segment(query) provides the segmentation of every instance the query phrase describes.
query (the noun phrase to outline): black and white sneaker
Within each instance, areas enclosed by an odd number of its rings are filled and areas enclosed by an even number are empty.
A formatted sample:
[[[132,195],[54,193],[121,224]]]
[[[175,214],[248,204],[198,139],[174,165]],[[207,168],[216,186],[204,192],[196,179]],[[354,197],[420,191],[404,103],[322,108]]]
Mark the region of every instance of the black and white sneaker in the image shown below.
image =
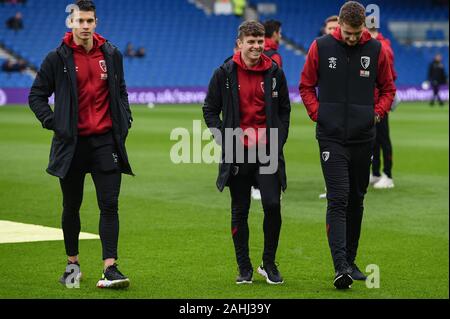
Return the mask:
[[[118,265],[117,264],[113,264],[113,265],[107,267],[105,271],[103,272],[102,279],[98,280],[97,287],[102,288],[106,288],[119,289],[126,288],[129,286],[130,282],[128,278],[121,273],[118,269]]]
[[[336,271],[335,277],[333,282],[334,286],[338,289],[347,289],[351,288],[351,284],[353,283],[353,280],[350,274],[351,274],[351,268],[349,267],[344,267]]]
[[[59,282],[69,288],[79,287],[79,283],[82,277],[82,273],[81,272],[79,263],[77,261],[76,263],[68,262],[65,271],[61,277],[60,276]]]
[[[350,275],[351,276],[353,280],[358,280],[365,281],[367,278],[365,274],[361,271],[355,263],[354,263],[350,266],[352,271]]]
[[[277,265],[274,263],[262,264],[258,267],[257,272],[261,275],[266,278],[266,282],[270,284],[283,284],[284,282],[282,277],[280,273],[277,268]]]
[[[251,268],[241,268],[243,269],[239,269],[239,274],[236,279],[236,284],[250,284],[252,283],[253,269]]]

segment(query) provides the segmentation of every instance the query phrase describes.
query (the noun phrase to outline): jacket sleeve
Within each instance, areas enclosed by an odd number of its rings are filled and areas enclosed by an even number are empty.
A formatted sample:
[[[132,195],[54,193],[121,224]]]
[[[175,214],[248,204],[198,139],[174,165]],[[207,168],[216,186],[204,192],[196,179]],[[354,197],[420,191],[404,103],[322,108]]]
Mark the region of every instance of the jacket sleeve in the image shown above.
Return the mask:
[[[290,117],[291,107],[290,103],[289,92],[286,78],[284,72],[280,68],[281,78],[281,82],[279,90],[279,117],[283,125],[285,130],[286,130],[284,138],[284,143],[287,140],[289,131],[290,121]]]
[[[49,97],[54,93],[55,87],[55,78],[54,67],[52,64],[52,58],[57,53],[50,53],[44,60],[31,87],[28,99],[29,105],[31,109],[44,128],[51,130],[53,130],[54,114],[48,102]]]
[[[318,42],[314,41],[309,49],[305,64],[301,74],[301,78],[299,87],[300,93],[303,103],[307,110],[308,115],[313,121],[317,121],[317,117],[319,106],[318,99],[316,93],[316,87],[318,83],[318,75],[319,61],[317,43]]]
[[[392,76],[394,83],[397,79],[397,73],[395,69],[394,61],[395,59],[393,49],[389,46],[387,47],[388,53],[387,51],[391,70]]]
[[[211,79],[209,84],[207,93],[202,110],[203,110],[203,116],[206,124],[210,129],[212,128],[221,129],[222,125],[222,121],[220,117],[222,110],[222,103],[221,88],[219,83],[220,69],[217,69],[214,73]]]
[[[395,96],[396,90],[389,61],[388,54],[382,45],[379,55],[377,75],[376,84],[379,90],[379,94],[377,102],[375,104],[375,113],[382,117],[389,112]]]
[[[123,59],[122,53],[118,50],[116,50],[118,59],[119,81],[120,98],[121,102],[125,107],[126,110],[128,114],[129,123],[129,127],[130,129],[133,121],[132,113],[129,104],[127,89],[127,88],[124,76]]]

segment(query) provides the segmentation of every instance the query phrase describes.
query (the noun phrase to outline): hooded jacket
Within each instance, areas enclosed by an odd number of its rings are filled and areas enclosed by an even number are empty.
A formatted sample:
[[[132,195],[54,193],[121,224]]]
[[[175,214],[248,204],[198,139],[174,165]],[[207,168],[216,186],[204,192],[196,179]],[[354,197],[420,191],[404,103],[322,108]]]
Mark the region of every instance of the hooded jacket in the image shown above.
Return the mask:
[[[44,60],[32,85],[29,96],[29,106],[43,127],[54,132],[47,171],[50,174],[61,178],[65,177],[70,167],[78,139],[79,96],[77,86],[77,79],[74,55],[74,50],[64,42],[57,49],[49,53]],[[133,174],[128,159],[125,143],[132,120],[131,112],[128,101],[128,96],[124,76],[122,55],[119,50],[107,40],[99,47],[104,56],[105,62],[108,73],[107,83],[109,96],[109,107],[112,124],[112,130],[120,161],[122,173]],[[48,103],[49,97],[55,93],[55,105],[53,110]]]
[[[281,56],[278,52],[279,46],[276,42],[271,39],[266,37],[265,40],[264,50],[264,54],[266,55],[276,62],[281,69],[282,67],[282,60]]]
[[[231,57],[224,62],[222,66],[216,69],[209,83],[208,90],[203,107],[203,117],[208,128],[221,130],[222,140],[215,136],[215,140],[222,146],[222,159],[219,165],[219,172],[216,183],[217,188],[221,191],[227,186],[231,170],[232,164],[225,161],[226,154],[225,153],[226,149],[235,149],[235,145],[231,146],[226,146],[225,131],[227,128],[232,129],[240,128],[241,123],[239,86],[238,77],[238,65]],[[271,67],[263,73],[264,101],[264,106],[266,118],[266,128],[278,128],[278,150],[269,150],[278,152],[278,168],[277,172],[283,191],[286,189],[287,185],[283,148],[288,136],[291,109],[290,104],[288,88],[284,72],[278,67],[276,63],[271,62]],[[269,138],[270,130],[267,134]]]
[[[397,74],[394,65],[394,53],[391,45],[391,41],[383,36],[382,33],[378,33],[376,40],[378,40],[386,50],[387,56],[388,57],[391,68],[392,73],[392,77],[394,81],[395,82],[397,78]]]
[[[391,41],[383,36],[380,32],[375,39],[378,40],[386,51],[392,75],[393,81],[395,82],[397,78],[397,73],[395,69],[394,62],[394,53],[391,46]],[[379,91],[377,87],[375,90],[375,102],[378,102],[379,96]]]
[[[389,111],[396,92],[389,61],[386,51],[377,40],[372,39],[369,31],[364,31],[358,44],[352,48],[346,45],[341,36],[341,31],[338,27],[332,35],[326,35],[315,40],[310,47],[301,78],[299,89],[304,104],[311,119],[317,122],[316,137],[320,140],[333,140],[344,144],[370,141],[375,137],[374,122],[374,117],[377,113],[381,118]],[[374,96],[375,86],[380,90],[379,98],[376,104]],[[316,93],[316,86],[319,90],[319,98]]]
[[[73,50],[74,61],[76,69],[78,104],[78,135],[82,136],[86,136],[105,133],[111,129],[112,125],[112,121],[109,112],[109,96],[107,79],[108,75],[103,53],[100,48],[106,41],[103,37],[96,33],[93,35],[93,47],[88,53],[82,45],[78,45],[73,41],[73,32],[67,32],[62,42]]]
[[[239,100],[240,122],[240,128],[244,131],[250,128],[249,135],[246,135],[243,142],[246,147],[256,145],[258,140],[261,143],[267,143],[265,134],[264,134],[266,127],[266,120],[264,94],[263,86],[264,80],[264,73],[272,67],[272,60],[263,54],[258,64],[250,68],[246,65],[242,59],[240,51],[234,54],[232,59],[237,65],[237,72],[239,87]],[[258,128],[260,132],[263,132],[260,137],[258,134]]]

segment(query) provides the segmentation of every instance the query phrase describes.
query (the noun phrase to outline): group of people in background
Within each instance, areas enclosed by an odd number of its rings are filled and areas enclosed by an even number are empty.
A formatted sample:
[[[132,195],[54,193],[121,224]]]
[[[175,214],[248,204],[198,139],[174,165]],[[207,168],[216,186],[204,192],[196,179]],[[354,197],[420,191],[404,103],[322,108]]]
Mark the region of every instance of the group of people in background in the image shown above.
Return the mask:
[[[7,73],[20,72],[24,72],[28,67],[28,65],[26,61],[22,59],[17,60],[7,59],[9,60],[5,60],[2,65],[2,71]]]
[[[146,51],[144,47],[141,47],[136,50],[135,50],[133,45],[132,43],[128,43],[126,48],[124,54],[125,57],[134,58],[144,58],[146,55]]]

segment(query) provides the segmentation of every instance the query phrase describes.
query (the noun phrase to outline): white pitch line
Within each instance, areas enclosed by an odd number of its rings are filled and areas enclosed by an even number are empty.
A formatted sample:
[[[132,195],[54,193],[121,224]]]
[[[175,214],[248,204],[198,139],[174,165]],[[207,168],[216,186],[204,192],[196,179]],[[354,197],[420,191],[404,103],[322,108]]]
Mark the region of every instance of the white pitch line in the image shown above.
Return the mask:
[[[62,229],[38,225],[29,224],[0,220],[0,243],[18,243],[25,242],[48,241],[56,241],[63,240],[63,234]],[[78,239],[99,239],[99,235],[81,232]]]

